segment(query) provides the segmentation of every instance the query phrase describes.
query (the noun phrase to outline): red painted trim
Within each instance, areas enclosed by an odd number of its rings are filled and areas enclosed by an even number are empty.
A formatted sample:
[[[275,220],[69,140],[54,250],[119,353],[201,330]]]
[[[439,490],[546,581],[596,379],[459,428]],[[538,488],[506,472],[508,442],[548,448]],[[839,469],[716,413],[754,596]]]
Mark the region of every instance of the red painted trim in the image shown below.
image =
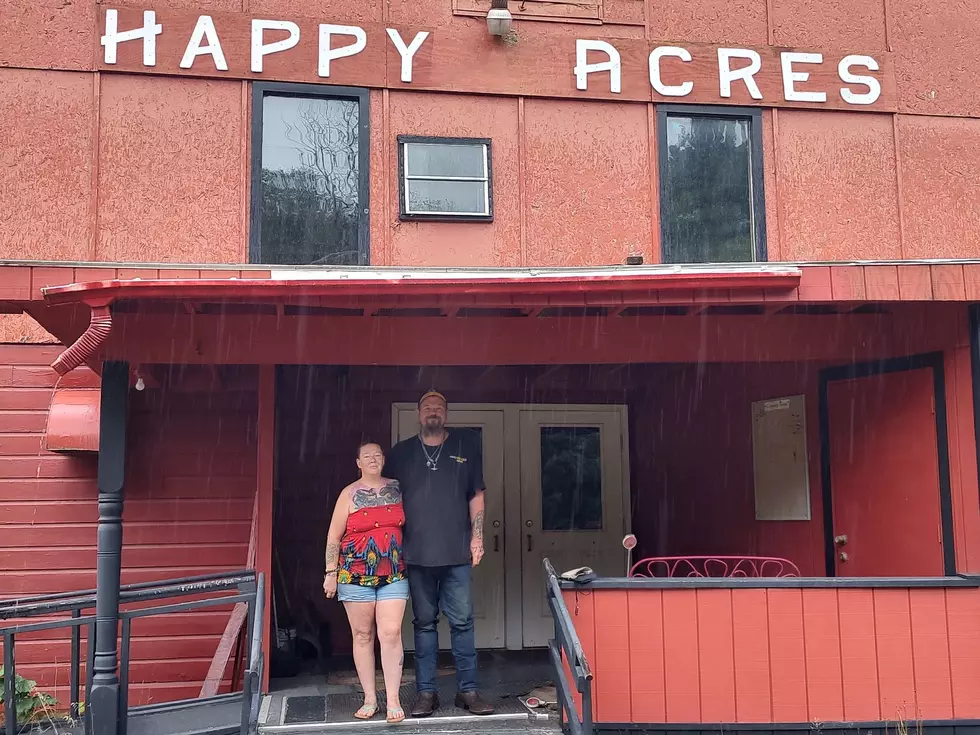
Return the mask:
[[[274,479],[275,413],[275,365],[264,365],[259,368],[257,438],[257,536],[256,566],[258,571],[265,575],[266,598],[264,602],[264,618],[267,628],[262,632],[264,669],[263,674],[262,691],[268,692],[271,652],[271,637],[268,633],[271,629],[271,607],[273,556],[273,501]]]
[[[759,288],[792,290],[800,284],[801,270],[773,272],[664,272],[636,275],[572,275],[501,278],[429,278],[306,280],[163,279],[132,281],[111,280],[77,283],[41,289],[50,304],[106,302],[117,299],[210,299],[214,300],[275,299],[316,296],[397,295],[456,295],[477,296],[493,294],[528,293],[540,294],[648,291],[683,289],[694,290]]]

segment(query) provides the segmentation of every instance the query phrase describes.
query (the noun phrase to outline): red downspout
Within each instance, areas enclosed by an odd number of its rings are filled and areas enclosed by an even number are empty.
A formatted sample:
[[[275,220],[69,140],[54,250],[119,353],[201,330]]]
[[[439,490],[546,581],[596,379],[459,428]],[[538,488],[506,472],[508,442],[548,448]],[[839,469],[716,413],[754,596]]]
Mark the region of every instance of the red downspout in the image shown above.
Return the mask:
[[[112,326],[112,319],[109,305],[91,306],[91,317],[90,324],[84,333],[53,362],[51,366],[59,375],[63,376],[92,357],[109,336]]]

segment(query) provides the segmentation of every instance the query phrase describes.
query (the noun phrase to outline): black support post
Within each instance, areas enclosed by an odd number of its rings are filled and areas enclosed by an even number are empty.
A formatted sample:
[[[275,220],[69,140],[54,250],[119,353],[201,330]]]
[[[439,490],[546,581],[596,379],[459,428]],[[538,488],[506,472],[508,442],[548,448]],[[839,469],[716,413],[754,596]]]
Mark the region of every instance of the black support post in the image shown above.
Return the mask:
[[[96,735],[116,735],[119,731],[119,713],[126,710],[120,707],[120,687],[118,671],[117,638],[121,573],[122,521],[127,419],[127,402],[129,387],[129,366],[127,362],[109,361],[104,363],[102,375],[100,429],[98,468],[98,509],[96,623],[95,649],[90,703],[92,732]]]

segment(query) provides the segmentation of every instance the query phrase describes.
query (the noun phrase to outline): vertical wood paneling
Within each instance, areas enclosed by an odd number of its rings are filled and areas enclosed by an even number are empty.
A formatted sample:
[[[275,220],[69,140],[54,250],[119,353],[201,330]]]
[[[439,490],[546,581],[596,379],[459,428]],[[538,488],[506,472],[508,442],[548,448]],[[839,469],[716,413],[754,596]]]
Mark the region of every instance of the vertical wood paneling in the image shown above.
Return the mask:
[[[570,614],[571,619],[581,643],[585,657],[593,668],[593,675],[597,673],[596,639],[595,597],[602,592],[589,592],[584,594],[578,590],[568,590],[563,592],[563,597]],[[596,713],[595,690],[595,680],[593,680],[593,718]],[[576,696],[576,703],[581,714],[582,703],[580,696]]]
[[[808,718],[806,669],[803,630],[803,606],[801,590],[789,589],[774,589],[768,591],[769,636],[771,671],[773,721],[778,722],[805,722]]]
[[[840,589],[838,593],[838,601],[844,717],[845,721],[878,721],[881,715],[878,686],[877,654],[875,641],[874,604],[872,589]]]
[[[628,611],[631,655],[630,660],[631,706],[633,721],[650,723],[666,721],[664,650],[664,627],[662,603],[664,593],[659,590],[630,590],[628,594]]]
[[[807,589],[803,595],[803,611],[804,643],[806,654],[806,664],[808,721],[836,722],[844,719],[842,692],[840,645],[837,602],[837,589]]]
[[[940,589],[911,590],[910,607],[915,690],[917,704],[916,719],[947,719],[953,716],[950,661],[946,616],[945,591]]]
[[[599,720],[609,722],[631,722],[630,634],[627,590],[609,590],[595,596],[595,663],[603,673],[593,683],[596,716]]]
[[[736,713],[736,722],[763,723],[772,721],[772,697],[770,675],[769,636],[767,590],[763,589],[747,589],[733,592],[732,604]]]
[[[700,669],[700,696],[701,722],[732,722],[736,720],[735,699],[734,644],[733,638],[732,590],[697,590],[698,654]]]
[[[959,719],[980,718],[980,590],[952,590],[945,590],[947,617],[954,718]]]
[[[666,692],[666,722],[701,722],[700,693],[697,592],[691,590],[671,590],[663,594],[665,688]]]
[[[912,651],[911,625],[908,590],[874,589],[875,620],[881,716],[885,721],[907,720],[915,717],[915,692]]]

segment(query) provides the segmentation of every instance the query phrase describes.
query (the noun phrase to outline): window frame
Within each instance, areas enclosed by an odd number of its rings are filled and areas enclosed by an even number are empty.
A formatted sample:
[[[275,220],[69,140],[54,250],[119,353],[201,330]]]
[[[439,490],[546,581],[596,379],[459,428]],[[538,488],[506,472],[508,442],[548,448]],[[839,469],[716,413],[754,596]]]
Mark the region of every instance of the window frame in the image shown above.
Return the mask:
[[[666,237],[666,220],[663,209],[667,174],[667,117],[691,117],[695,118],[748,120],[750,128],[750,191],[754,229],[753,236],[753,263],[768,263],[766,224],[762,126],[762,109],[753,107],[673,104],[657,104],[656,108],[657,122],[659,215],[660,219],[660,250],[661,262],[682,265],[686,262],[667,261],[664,257]]]
[[[464,222],[494,222],[492,143],[491,138],[397,135],[398,151],[399,210],[400,221]],[[417,213],[408,211],[408,188],[407,183],[409,179],[406,157],[407,146],[413,143],[455,145],[483,145],[485,154],[486,190],[487,212],[478,214],[468,213],[435,212]],[[423,180],[482,181],[481,179],[458,177],[412,177]]]
[[[363,88],[299,83],[253,82],[251,86],[252,100],[250,173],[249,246],[249,264],[288,268],[307,267],[281,264],[263,261],[261,235],[263,194],[261,185],[264,99],[267,95],[300,98],[355,100],[358,104],[358,254],[357,265],[362,266],[370,265],[370,115],[369,89]]]

